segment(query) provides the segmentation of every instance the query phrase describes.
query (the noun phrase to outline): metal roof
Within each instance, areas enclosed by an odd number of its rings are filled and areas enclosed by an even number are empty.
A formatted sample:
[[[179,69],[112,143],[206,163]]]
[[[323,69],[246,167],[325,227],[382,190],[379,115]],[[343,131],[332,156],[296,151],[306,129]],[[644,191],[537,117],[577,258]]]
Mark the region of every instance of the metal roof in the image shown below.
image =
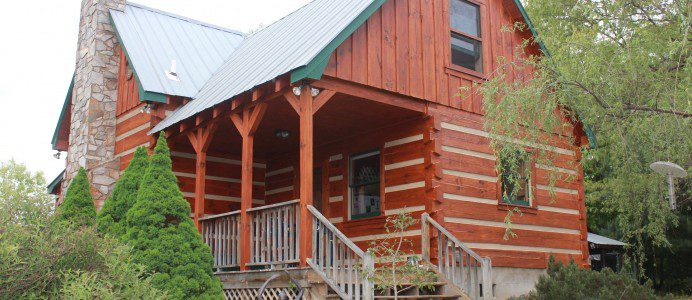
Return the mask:
[[[607,237],[602,236],[592,233],[588,233],[587,238],[588,242],[591,243],[599,245],[620,246],[624,246],[627,244]]]
[[[361,14],[372,11],[374,2],[380,4],[385,1],[371,0],[315,0],[262,30],[248,37],[204,86],[191,102],[178,109],[152,129],[150,133],[157,132],[213,106],[282,75],[307,65],[348,28],[352,27],[354,20],[362,19]]]
[[[194,97],[202,87],[244,40],[245,34],[240,32],[200,22],[133,3],[127,3],[124,11],[111,10],[111,18],[131,64],[143,91],[177,96]],[[171,68],[173,59],[177,64],[176,72],[181,81],[170,80],[166,74]]]

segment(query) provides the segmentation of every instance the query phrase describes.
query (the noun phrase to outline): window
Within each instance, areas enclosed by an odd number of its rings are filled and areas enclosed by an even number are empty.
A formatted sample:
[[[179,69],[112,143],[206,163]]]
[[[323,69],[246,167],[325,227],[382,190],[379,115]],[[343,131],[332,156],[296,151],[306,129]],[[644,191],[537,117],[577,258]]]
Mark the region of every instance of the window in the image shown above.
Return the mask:
[[[531,206],[531,188],[532,184],[530,159],[529,156],[517,154],[516,156],[503,159],[501,180],[501,189],[502,193],[501,203],[505,204],[525,206]],[[516,164],[516,172],[510,172],[510,164],[512,165]]]
[[[351,219],[358,219],[380,215],[380,151],[374,151],[367,153],[351,156],[349,160],[349,184],[351,207],[350,206]]]
[[[479,6],[463,0],[450,0],[451,53],[451,63],[478,72],[483,72],[482,67],[482,49],[480,13],[480,8]]]

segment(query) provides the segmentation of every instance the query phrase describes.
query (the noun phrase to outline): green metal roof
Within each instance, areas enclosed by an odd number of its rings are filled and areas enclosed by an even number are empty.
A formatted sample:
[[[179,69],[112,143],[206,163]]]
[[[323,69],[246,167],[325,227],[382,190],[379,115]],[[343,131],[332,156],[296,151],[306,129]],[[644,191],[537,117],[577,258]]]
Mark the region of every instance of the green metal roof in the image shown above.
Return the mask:
[[[59,132],[62,125],[62,121],[65,114],[71,104],[71,97],[74,85],[74,81],[75,75],[73,75],[72,79],[69,86],[67,94],[64,101],[58,121],[56,127],[54,131],[54,134],[51,142],[53,150],[57,150],[56,147],[59,136]]]

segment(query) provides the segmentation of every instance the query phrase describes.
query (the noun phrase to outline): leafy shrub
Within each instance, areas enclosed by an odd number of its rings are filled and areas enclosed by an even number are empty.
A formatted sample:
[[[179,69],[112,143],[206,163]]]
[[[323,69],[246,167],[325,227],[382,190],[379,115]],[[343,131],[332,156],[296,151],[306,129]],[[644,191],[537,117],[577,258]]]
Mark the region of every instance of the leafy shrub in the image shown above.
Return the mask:
[[[90,189],[90,185],[84,168],[80,168],[77,175],[72,180],[66,192],[63,203],[57,208],[58,217],[75,225],[83,225],[90,226],[94,224],[96,212]]]
[[[0,163],[0,233],[7,224],[28,225],[36,225],[44,223],[52,214],[54,210],[54,197],[46,192],[46,182],[41,172],[33,173],[29,171],[25,165],[11,161]]]
[[[163,294],[159,291],[149,287],[149,279],[144,279],[143,267],[132,263],[127,248],[111,238],[101,238],[93,227],[74,227],[62,221],[54,221],[45,226],[10,226],[0,237],[0,299],[53,298],[62,298],[75,299],[79,291],[88,292],[93,296],[86,299],[133,298],[156,298]],[[86,277],[92,278],[99,287],[98,293],[85,284]]]
[[[126,213],[135,203],[143,175],[149,163],[148,153],[144,147],[139,147],[136,150],[132,159],[115,186],[110,196],[105,202],[97,218],[98,231],[103,234],[110,234],[115,237],[120,238],[125,235],[127,227],[126,224]]]
[[[540,277],[533,291],[528,294],[517,299],[537,300],[550,299],[586,299],[615,300],[621,299],[640,300],[657,299],[652,288],[650,283],[642,285],[635,279],[628,274],[620,273],[616,273],[609,269],[598,271],[579,269],[572,261],[569,265],[564,265],[560,262],[556,263],[553,257],[551,257],[546,275]]]
[[[127,213],[127,233],[124,240],[133,248],[134,261],[147,266],[149,271],[153,272],[152,283],[161,290],[166,290],[173,299],[219,299],[223,298],[220,280],[214,276],[212,271],[213,261],[209,247],[204,243],[190,216],[191,209],[178,187],[176,178],[172,171],[172,164],[168,147],[163,134],[158,141],[149,165],[143,178],[136,202]]]

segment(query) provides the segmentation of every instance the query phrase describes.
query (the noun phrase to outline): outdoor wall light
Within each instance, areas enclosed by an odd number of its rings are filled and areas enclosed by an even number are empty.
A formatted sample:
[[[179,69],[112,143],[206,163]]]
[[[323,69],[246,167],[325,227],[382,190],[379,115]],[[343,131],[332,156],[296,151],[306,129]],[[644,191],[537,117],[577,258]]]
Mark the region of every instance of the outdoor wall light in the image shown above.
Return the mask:
[[[315,88],[311,88],[311,93],[313,97],[315,97],[319,95],[320,91],[320,90]]]
[[[150,114],[151,112],[151,110],[153,106],[153,105],[148,103],[144,105],[140,110],[141,113],[145,113]]]
[[[299,96],[301,95],[301,90],[302,86],[298,87],[294,87],[293,90],[294,95]]]
[[[61,155],[61,153],[62,152],[58,151],[52,156],[56,159],[60,159]]]
[[[284,140],[289,138],[291,134],[292,133],[288,130],[282,129],[278,129],[274,131],[274,132],[277,139],[281,139]]]

